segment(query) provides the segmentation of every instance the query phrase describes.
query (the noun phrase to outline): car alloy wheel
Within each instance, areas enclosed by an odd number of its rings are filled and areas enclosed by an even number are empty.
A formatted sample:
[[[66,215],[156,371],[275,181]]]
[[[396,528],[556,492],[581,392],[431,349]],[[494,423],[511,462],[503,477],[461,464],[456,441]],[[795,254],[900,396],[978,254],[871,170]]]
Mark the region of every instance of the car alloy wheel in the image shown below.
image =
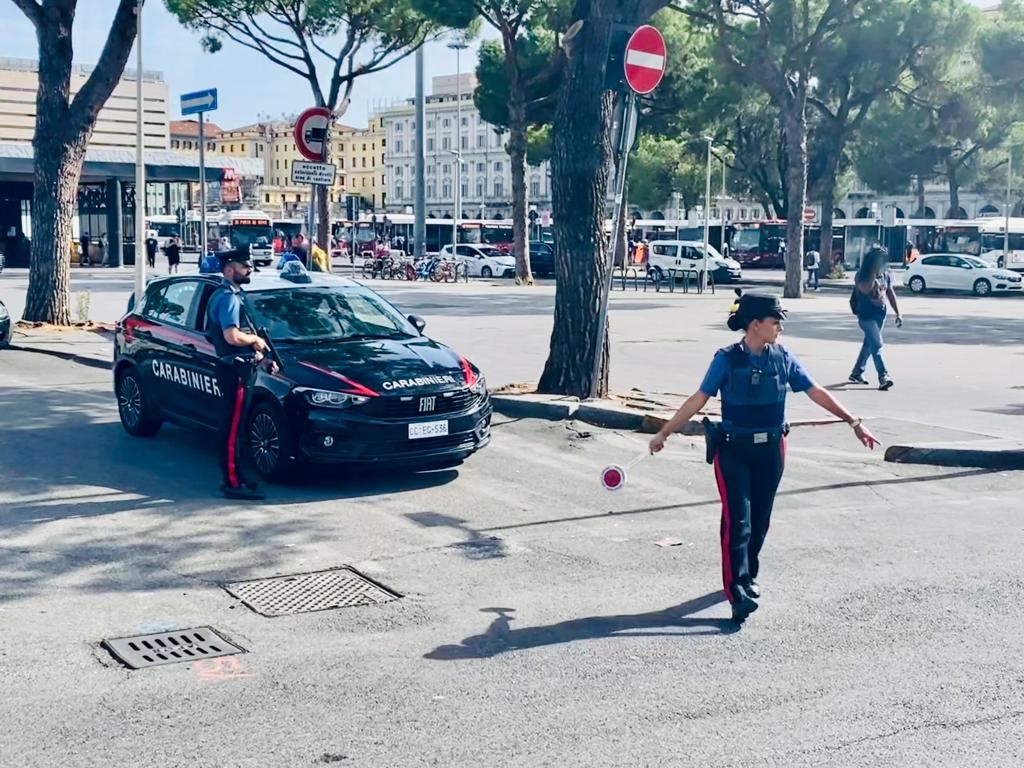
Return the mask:
[[[986,296],[991,293],[991,285],[989,281],[985,279],[979,279],[974,283],[973,290],[976,295],[981,296]]]
[[[276,471],[280,462],[281,450],[281,442],[277,424],[269,413],[262,411],[255,414],[252,420],[249,433],[250,456],[260,473],[265,476],[273,475]]]
[[[140,388],[133,374],[126,374],[121,377],[117,398],[120,417],[125,425],[130,428],[137,428],[142,419],[142,397]]]
[[[915,293],[923,293],[925,289],[925,281],[919,276],[915,276],[910,280],[908,285],[911,291]]]
[[[485,266],[481,270],[481,278],[491,278],[493,275],[492,271],[490,267]]]

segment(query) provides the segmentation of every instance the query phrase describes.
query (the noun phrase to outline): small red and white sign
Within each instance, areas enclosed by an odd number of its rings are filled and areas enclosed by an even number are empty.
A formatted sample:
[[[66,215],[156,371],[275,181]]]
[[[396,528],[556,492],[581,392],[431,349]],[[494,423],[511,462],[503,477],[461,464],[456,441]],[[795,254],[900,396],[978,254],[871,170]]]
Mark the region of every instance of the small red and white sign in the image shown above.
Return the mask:
[[[331,110],[325,107],[314,107],[304,111],[297,119],[294,128],[294,136],[297,150],[305,157],[311,161],[322,162],[325,155],[325,147],[328,137],[331,118]]]
[[[805,222],[811,222],[815,221],[817,217],[817,213],[815,209],[810,207],[806,207],[803,212]]]
[[[635,30],[627,43],[624,56],[625,81],[633,91],[641,95],[651,93],[662,80],[667,66],[667,51],[665,41],[659,30],[649,25],[643,25]]]
[[[601,477],[601,481],[603,486],[606,490],[613,491],[621,489],[626,484],[626,470],[622,467],[618,465],[609,465],[602,470]]]

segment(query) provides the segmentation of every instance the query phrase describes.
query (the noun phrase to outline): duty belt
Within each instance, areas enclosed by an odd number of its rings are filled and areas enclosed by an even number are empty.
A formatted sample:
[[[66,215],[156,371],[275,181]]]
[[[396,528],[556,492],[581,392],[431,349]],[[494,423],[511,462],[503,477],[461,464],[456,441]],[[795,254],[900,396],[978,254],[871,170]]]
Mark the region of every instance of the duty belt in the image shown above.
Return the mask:
[[[712,423],[706,416],[702,422],[704,427],[706,439],[706,459],[708,464],[712,464],[718,449],[722,444],[749,445],[767,444],[776,441],[789,434],[790,429],[788,424],[773,429],[750,432],[738,432],[725,430],[720,423]]]

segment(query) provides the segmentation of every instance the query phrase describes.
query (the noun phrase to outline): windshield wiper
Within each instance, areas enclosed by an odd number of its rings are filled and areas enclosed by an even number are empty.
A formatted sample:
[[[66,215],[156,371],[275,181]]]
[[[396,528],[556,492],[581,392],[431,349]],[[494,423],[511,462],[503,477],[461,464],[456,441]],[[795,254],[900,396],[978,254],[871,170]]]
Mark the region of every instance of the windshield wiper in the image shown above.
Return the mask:
[[[400,332],[392,332],[394,333],[362,334],[354,334],[343,337],[338,341],[371,340],[392,339],[407,338],[411,338],[411,335]]]

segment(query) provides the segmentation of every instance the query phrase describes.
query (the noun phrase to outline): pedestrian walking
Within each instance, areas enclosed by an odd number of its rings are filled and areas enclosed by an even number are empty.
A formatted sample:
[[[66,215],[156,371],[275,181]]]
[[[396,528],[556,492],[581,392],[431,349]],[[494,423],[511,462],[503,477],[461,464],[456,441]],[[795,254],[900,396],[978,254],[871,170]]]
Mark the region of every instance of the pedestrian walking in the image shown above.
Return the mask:
[[[884,343],[882,334],[887,314],[886,301],[890,304],[896,316],[895,321],[897,327],[901,327],[903,322],[898,306],[893,285],[893,279],[888,267],[888,251],[879,245],[867,252],[855,277],[855,284],[851,294],[851,309],[856,316],[864,337],[861,348],[848,381],[854,384],[869,384],[864,377],[868,358],[872,359],[878,378],[880,391],[888,391],[894,384],[882,356]]]
[[[309,252],[303,234],[295,234],[290,252],[294,253],[305,268],[309,269]]]
[[[255,378],[257,366],[266,362],[264,357],[268,350],[266,342],[249,327],[242,309],[241,286],[250,283],[253,264],[247,248],[219,252],[222,281],[210,298],[207,311],[207,334],[220,361],[216,364],[218,387],[226,401],[218,427],[222,478],[221,492],[229,499],[262,500],[264,495],[253,482],[246,482],[241,471],[239,435],[247,423],[251,389]]]
[[[812,283],[814,291],[819,291],[819,275],[821,264],[820,255],[817,250],[812,249],[805,254],[804,261],[804,267],[807,271],[807,281],[806,290],[812,290]]]
[[[156,232],[152,230],[148,230],[144,243],[148,268],[155,268],[155,259],[159,244],[157,239]]]
[[[181,250],[180,239],[176,236],[170,238],[164,248],[164,252],[168,262],[168,274],[174,274],[178,273],[178,269],[180,262],[180,256]]]
[[[662,450],[667,439],[703,408],[710,397],[720,393],[722,421],[716,425],[705,419],[708,464],[713,464],[722,506],[720,533],[724,592],[731,606],[733,620],[741,624],[759,605],[762,592],[758,580],[760,569],[760,554],[767,534],[777,489],[784,470],[788,429],[785,418],[786,389],[806,393],[815,404],[849,424],[862,444],[872,449],[878,442],[860,419],[853,417],[828,391],[816,384],[794,355],[778,343],[786,313],[776,296],[752,293],[742,295],[731,309],[727,325],[732,331],[743,331],[743,338],[737,343],[717,351],[697,392],[689,398],[649,443],[651,454]]]

